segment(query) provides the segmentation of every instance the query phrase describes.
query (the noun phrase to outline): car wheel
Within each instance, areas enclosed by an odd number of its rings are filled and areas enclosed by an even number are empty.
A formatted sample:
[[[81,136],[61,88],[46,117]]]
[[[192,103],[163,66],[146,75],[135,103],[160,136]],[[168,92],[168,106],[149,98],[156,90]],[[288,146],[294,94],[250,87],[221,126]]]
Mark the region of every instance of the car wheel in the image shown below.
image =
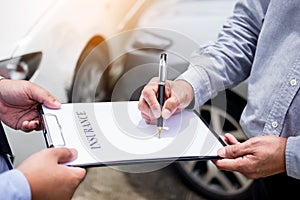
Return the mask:
[[[69,102],[87,102],[106,101],[108,96],[107,84],[108,84],[107,77],[109,65],[109,57],[108,48],[104,41],[102,37],[96,37],[92,39],[86,46],[78,60],[75,71],[70,91],[68,93],[69,98]]]
[[[219,170],[211,161],[185,161],[173,163],[180,176],[184,181],[189,186],[198,193],[210,199],[228,199],[232,200],[237,199],[251,199],[251,190],[253,181],[249,179],[237,172],[231,172]],[[222,98],[219,96],[212,101],[207,103],[199,109],[200,114],[207,123],[218,133],[231,133],[236,136],[239,141],[243,141],[247,139],[238,122],[242,111],[245,105],[245,101],[242,100],[231,91],[226,91],[227,98],[227,102],[226,106],[221,106]]]

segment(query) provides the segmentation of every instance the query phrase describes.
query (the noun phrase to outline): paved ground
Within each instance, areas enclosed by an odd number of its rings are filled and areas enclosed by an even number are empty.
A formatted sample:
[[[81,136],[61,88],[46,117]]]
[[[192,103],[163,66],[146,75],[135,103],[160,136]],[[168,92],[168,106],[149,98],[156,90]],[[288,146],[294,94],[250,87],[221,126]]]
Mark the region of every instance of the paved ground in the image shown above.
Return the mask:
[[[172,166],[169,166],[162,169],[151,172],[143,173],[129,173],[108,167],[89,168],[85,179],[79,187],[73,197],[73,200],[103,200],[101,199],[110,200],[121,200],[125,199],[136,200],[157,200],[155,199],[164,200],[204,200],[204,198],[196,194],[183,184],[176,172]]]

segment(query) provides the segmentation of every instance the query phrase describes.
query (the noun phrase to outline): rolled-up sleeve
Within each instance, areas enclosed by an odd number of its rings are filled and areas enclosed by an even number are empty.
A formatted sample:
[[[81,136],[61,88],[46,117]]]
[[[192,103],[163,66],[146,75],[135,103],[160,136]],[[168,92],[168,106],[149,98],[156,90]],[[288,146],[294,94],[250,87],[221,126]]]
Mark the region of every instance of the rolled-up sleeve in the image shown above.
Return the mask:
[[[216,96],[221,91],[225,89],[234,87],[249,77],[255,55],[257,42],[266,10],[267,5],[262,1],[257,2],[257,1],[248,0],[246,1],[238,1],[235,7],[233,15],[225,22],[216,42],[210,42],[201,46],[199,49],[194,52],[190,60],[190,65],[187,71],[177,78],[179,79],[183,79],[190,83],[194,89],[195,107],[200,106],[208,100]]]

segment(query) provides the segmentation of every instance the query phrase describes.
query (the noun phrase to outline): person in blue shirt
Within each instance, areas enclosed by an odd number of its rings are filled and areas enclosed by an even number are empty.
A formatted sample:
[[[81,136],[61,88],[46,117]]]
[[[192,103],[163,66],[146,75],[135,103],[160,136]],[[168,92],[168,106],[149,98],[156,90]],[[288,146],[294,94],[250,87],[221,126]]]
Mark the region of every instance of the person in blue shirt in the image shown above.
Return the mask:
[[[190,106],[196,107],[200,106],[226,88],[232,88],[248,78],[248,91],[247,104],[241,116],[240,124],[249,139],[241,143],[231,134],[225,134],[224,139],[228,145],[217,152],[223,159],[213,161],[219,169],[240,172],[250,179],[254,179],[254,190],[253,197],[259,199],[277,199],[284,195],[298,194],[297,190],[300,186],[300,125],[299,121],[300,111],[300,96],[299,92],[300,78],[300,2],[296,0],[283,1],[279,0],[238,0],[235,6],[233,15],[226,21],[215,42],[202,46],[192,55],[189,68],[174,81],[168,81],[166,85],[166,100],[162,110],[156,99],[158,86],[157,78],[152,79],[144,88],[141,94],[138,106],[144,119],[148,123],[155,123],[156,119],[161,115],[166,119]]]
[[[21,200],[38,199],[71,199],[76,189],[85,176],[86,172],[85,169],[74,167],[69,167],[59,164],[76,158],[78,152],[74,149],[60,148],[53,148],[43,150],[34,154],[21,163],[17,168],[10,170],[3,156],[0,156],[0,199],[10,200],[23,199]],[[1,79],[0,82],[0,120],[8,126],[17,130],[22,130],[26,132],[34,130],[40,130],[39,118],[37,110],[37,104],[42,103],[51,108],[59,108],[61,104],[58,100],[47,91],[41,87],[29,81]]]

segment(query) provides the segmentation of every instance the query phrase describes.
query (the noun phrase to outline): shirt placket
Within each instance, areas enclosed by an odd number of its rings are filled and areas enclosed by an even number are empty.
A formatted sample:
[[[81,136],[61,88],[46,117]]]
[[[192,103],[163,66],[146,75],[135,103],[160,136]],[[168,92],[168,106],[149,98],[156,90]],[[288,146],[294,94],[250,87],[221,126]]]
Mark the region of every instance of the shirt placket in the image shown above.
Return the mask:
[[[300,77],[300,61],[299,56],[298,58],[294,63],[291,68],[290,71],[286,77],[284,82],[281,87],[278,91],[277,97],[269,114],[263,131],[263,135],[268,135],[272,134],[278,136],[280,136],[283,126],[286,114],[296,94],[299,89],[300,83],[299,85]]]

